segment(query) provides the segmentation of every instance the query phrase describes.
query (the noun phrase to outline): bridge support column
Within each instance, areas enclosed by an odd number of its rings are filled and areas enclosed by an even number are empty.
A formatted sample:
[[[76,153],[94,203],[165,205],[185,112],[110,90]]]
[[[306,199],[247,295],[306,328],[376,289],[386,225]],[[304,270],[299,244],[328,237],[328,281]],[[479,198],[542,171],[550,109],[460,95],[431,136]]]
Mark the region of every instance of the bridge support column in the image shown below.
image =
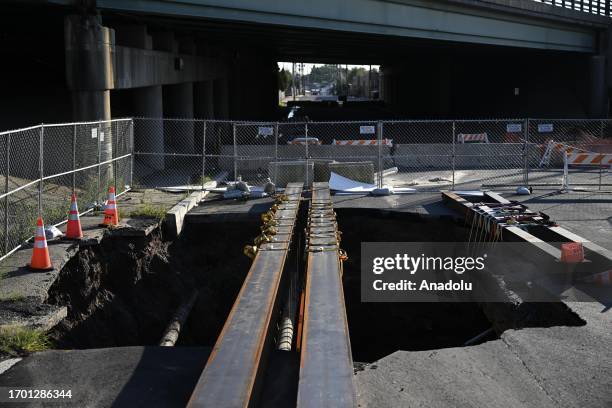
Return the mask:
[[[110,90],[114,88],[113,67],[114,37],[114,30],[101,25],[98,17],[90,16],[70,15],[64,19],[66,76],[68,86],[72,91],[73,115],[75,121],[88,121],[111,120]],[[112,156],[113,137],[109,123],[101,129],[104,133],[104,140],[100,140],[100,152],[99,157],[101,161],[109,160]],[[112,180],[112,166],[108,165],[108,169],[104,169],[104,176]]]
[[[213,102],[214,98],[213,81],[202,81],[194,84],[194,115],[196,118],[211,119],[215,118],[214,111],[214,106]]]
[[[605,57],[602,55],[590,56],[589,67],[589,95],[589,116],[592,118],[605,118],[607,113],[606,92]]]
[[[164,153],[164,125],[161,119],[163,115],[162,92],[162,85],[154,86],[133,89],[135,116],[141,116],[149,119],[136,122],[135,131],[135,150],[148,153],[156,153],[160,154]],[[164,169],[164,157],[161,155],[146,155],[139,158],[137,164],[144,166],[138,174],[149,174],[154,171]]]
[[[165,118],[194,119],[193,90],[193,83],[191,82],[163,86],[163,109]],[[194,153],[194,124],[192,121],[170,120],[166,119],[165,123],[164,136],[167,149],[172,152],[183,153]],[[185,161],[173,159],[174,162],[172,167],[180,166]]]
[[[214,115],[216,119],[228,119],[229,115],[229,93],[228,80],[224,78],[214,80],[214,94],[216,99],[216,103],[214,107]]]

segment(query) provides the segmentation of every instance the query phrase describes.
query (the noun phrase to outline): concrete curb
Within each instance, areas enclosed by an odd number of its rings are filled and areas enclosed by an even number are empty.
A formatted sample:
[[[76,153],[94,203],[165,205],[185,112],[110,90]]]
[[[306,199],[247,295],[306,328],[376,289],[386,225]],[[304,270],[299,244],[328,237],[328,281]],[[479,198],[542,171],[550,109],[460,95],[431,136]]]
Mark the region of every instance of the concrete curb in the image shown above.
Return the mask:
[[[186,214],[208,195],[209,191],[197,191],[192,193],[186,198],[175,205],[166,213],[163,224],[163,228],[166,239],[175,239],[181,232]]]

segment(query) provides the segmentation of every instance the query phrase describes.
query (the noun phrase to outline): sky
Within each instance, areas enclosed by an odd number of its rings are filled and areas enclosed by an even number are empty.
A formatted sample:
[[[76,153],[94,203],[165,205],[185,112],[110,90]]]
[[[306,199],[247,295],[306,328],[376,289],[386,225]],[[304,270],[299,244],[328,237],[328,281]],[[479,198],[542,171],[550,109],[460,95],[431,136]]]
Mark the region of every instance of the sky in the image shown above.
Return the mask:
[[[292,68],[292,62],[278,62],[279,69],[283,69],[283,68],[287,71],[291,72]],[[312,67],[317,66],[321,66],[325,64],[315,64],[305,63],[304,66],[304,74],[309,74],[312,69]],[[348,68],[350,69],[354,67],[363,67],[368,70],[369,65],[350,65],[349,63]],[[376,68],[377,70],[379,67],[379,65],[372,65],[372,69]],[[296,73],[298,70],[298,63],[296,63]],[[344,67],[344,65],[341,66]]]

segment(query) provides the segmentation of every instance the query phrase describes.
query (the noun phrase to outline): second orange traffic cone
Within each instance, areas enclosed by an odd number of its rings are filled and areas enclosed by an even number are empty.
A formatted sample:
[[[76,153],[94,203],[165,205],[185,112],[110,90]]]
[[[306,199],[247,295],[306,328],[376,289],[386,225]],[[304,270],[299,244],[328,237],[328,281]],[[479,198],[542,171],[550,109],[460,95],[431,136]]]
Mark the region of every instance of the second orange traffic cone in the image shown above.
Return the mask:
[[[109,226],[113,225],[114,226],[118,225],[119,221],[118,212],[116,202],[115,190],[114,186],[109,187],[107,204],[106,204],[104,212],[104,217],[103,226]]]
[[[78,208],[77,203],[76,195],[73,193],[71,197],[71,204],[68,219],[66,233],[65,237],[69,239],[79,239],[83,237]]]
[[[53,269],[50,259],[49,254],[42,217],[39,216],[37,220],[37,224],[31,260],[29,267],[34,270],[48,270]]]

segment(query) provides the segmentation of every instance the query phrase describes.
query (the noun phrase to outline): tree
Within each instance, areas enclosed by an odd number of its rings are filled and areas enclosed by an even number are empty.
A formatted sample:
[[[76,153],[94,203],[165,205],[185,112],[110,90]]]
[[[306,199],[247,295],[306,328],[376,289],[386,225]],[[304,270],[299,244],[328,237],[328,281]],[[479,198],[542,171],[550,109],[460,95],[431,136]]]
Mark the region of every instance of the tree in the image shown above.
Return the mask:
[[[291,74],[283,69],[282,68],[279,72],[278,77],[278,89],[281,91],[286,91],[291,83],[292,79]]]

